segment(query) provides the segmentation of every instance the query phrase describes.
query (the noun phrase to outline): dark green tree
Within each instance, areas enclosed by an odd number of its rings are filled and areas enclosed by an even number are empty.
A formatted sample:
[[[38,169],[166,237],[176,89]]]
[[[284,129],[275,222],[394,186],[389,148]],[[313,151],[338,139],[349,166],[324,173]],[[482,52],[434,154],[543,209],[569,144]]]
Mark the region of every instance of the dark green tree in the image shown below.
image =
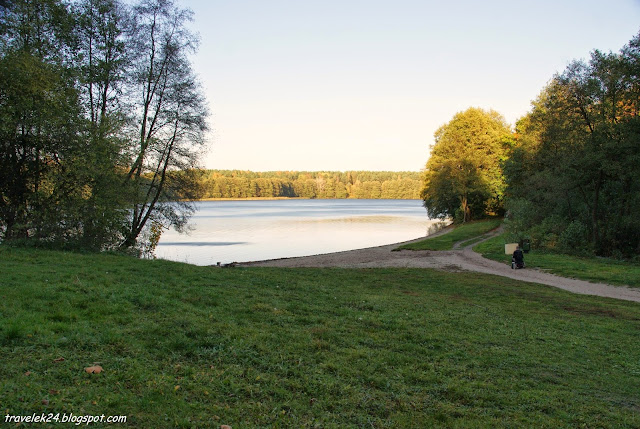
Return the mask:
[[[25,239],[97,249],[137,246],[139,236],[153,224],[155,236],[164,227],[183,227],[193,207],[185,201],[201,196],[200,176],[196,169],[206,127],[207,110],[200,88],[191,68],[189,57],[195,50],[198,39],[185,28],[192,15],[165,0],[143,0],[135,7],[113,0],[14,0],[0,10],[0,231],[3,239]]]
[[[0,39],[0,228],[5,239],[35,239],[43,241],[57,241],[76,236],[78,223],[72,207],[86,190],[78,184],[76,173],[84,143],[80,137],[83,130],[80,104],[71,54],[72,48],[71,32],[73,19],[65,4],[59,1],[33,1],[15,0],[3,15]]]
[[[594,51],[589,62],[575,61],[562,73],[556,76],[535,102],[532,111],[518,123],[518,144],[505,168],[509,185],[510,231],[517,236],[530,235],[538,244],[567,251],[594,251],[601,255],[630,254],[640,249],[640,228],[633,216],[640,206],[638,172],[640,168],[640,122],[637,114],[640,77],[637,58],[639,38],[635,37],[619,54]]]

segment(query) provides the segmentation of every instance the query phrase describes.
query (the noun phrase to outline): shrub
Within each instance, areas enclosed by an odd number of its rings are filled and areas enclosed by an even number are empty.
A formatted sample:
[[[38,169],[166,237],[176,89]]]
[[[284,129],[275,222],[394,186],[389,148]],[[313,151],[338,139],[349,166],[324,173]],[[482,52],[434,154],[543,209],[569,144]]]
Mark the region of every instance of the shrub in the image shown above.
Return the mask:
[[[587,226],[583,223],[577,220],[573,220],[559,236],[559,250],[569,253],[582,253],[590,251],[589,232]]]

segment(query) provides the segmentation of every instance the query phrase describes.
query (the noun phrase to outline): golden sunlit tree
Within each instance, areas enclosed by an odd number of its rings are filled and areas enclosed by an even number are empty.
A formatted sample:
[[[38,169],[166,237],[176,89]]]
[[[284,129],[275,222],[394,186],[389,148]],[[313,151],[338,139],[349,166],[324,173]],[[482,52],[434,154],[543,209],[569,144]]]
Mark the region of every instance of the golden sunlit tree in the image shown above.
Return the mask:
[[[435,218],[451,218],[458,223],[492,214],[500,214],[503,210],[503,198],[505,186],[501,163],[505,158],[512,139],[512,133],[509,126],[500,114],[492,110],[486,111],[479,108],[471,108],[456,114],[451,121],[437,130],[434,136],[435,142],[431,148],[431,154],[424,172],[424,187],[421,195],[430,217]]]

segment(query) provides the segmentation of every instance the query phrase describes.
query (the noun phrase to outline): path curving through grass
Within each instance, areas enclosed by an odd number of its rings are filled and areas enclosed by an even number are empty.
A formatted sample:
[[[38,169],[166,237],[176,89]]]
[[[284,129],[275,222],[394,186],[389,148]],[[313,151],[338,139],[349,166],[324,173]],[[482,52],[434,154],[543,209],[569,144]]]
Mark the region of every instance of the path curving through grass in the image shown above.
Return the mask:
[[[471,249],[480,243],[472,239],[470,244],[456,250],[439,251],[427,250],[406,250],[402,248],[425,240],[421,238],[407,242],[370,248],[312,256],[252,262],[239,264],[245,266],[292,267],[328,267],[351,268],[389,268],[393,267],[410,268],[429,268],[448,271],[470,271],[510,278],[515,280],[536,283],[563,289],[573,293],[591,295],[640,302],[640,289],[624,286],[618,286],[562,277],[534,269],[512,270],[509,265],[485,258]],[[500,233],[501,229],[495,229],[483,237],[482,241],[487,240]],[[441,234],[449,234],[451,229],[441,231]],[[470,238],[466,237],[461,242],[469,242]]]

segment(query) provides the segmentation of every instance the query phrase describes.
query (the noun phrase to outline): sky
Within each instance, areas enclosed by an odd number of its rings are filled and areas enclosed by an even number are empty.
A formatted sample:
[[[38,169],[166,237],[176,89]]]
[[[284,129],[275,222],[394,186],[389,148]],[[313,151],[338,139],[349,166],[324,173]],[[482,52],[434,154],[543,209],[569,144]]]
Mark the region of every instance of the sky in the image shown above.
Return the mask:
[[[427,162],[435,131],[458,113],[472,106],[499,111],[511,125],[530,110],[531,104],[555,73],[561,73],[572,60],[587,59],[594,49],[617,52],[640,31],[640,0],[483,0],[385,0],[176,0],[177,5],[195,11],[191,28],[200,34],[200,48],[192,60],[209,102],[211,130],[208,135],[209,150],[202,163],[205,168],[263,171],[339,171],[356,170],[421,171]]]

